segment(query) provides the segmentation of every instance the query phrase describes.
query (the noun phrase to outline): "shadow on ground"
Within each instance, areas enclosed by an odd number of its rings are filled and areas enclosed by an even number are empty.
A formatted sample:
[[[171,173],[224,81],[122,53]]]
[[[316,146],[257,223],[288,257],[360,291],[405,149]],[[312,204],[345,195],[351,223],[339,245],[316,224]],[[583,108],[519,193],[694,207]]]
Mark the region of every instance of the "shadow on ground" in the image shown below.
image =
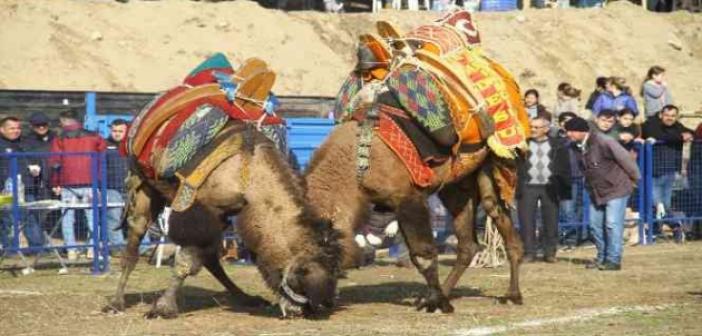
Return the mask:
[[[379,284],[350,286],[341,288],[339,298],[339,303],[343,305],[361,304],[368,303],[388,303],[405,306],[411,306],[413,301],[421,295],[425,293],[427,285],[417,282],[389,282]],[[471,297],[490,298],[497,299],[497,297],[484,295],[481,290],[462,287],[458,287],[451,293],[451,299],[467,297]]]

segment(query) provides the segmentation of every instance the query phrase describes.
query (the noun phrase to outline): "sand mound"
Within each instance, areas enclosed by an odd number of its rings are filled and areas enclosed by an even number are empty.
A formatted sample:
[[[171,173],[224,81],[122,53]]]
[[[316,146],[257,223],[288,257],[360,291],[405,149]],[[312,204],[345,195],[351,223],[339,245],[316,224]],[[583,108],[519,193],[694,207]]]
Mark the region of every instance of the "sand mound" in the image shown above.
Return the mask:
[[[174,85],[193,67],[211,52],[223,51],[236,63],[254,55],[267,60],[279,76],[274,90],[281,94],[334,96],[344,77],[354,63],[356,35],[372,30],[375,19],[382,19],[394,22],[404,29],[435,19],[438,15],[432,12],[384,11],[378,14],[353,14],[333,15],[316,12],[286,12],[265,9],[250,1],[207,3],[187,1],[132,1],[126,4],[108,1],[35,0],[3,0],[0,6],[0,88],[121,91],[159,91]],[[524,88],[534,87],[541,90],[546,104],[553,101],[557,84],[567,80],[588,93],[597,75],[619,75],[628,79],[636,91],[648,67],[657,64],[668,69],[668,77],[675,99],[688,111],[702,108],[702,16],[683,12],[660,14],[647,12],[627,2],[617,2],[605,9],[535,10],[504,13],[478,13],[477,18],[486,50],[515,74]]]

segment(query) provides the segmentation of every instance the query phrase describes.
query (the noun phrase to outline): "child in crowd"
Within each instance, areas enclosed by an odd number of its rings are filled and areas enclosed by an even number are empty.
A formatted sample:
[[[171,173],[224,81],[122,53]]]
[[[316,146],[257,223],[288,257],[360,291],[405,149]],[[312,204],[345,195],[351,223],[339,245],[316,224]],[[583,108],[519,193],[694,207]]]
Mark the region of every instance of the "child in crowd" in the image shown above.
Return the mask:
[[[634,150],[634,146],[635,142],[641,142],[641,129],[639,125],[634,122],[635,117],[633,112],[630,109],[626,108],[619,112],[618,125],[618,131],[619,141],[622,146],[630,152]]]
[[[551,113],[547,111],[545,107],[539,101],[540,97],[539,92],[535,89],[530,89],[525,92],[524,99],[524,103],[530,120],[537,117],[537,116],[541,117],[542,115],[546,119],[550,121],[551,119]]]
[[[565,82],[558,85],[557,90],[557,100],[554,108],[552,112],[554,117],[558,118],[561,113],[566,112],[573,112],[579,115],[580,111],[580,98],[581,90],[573,87],[568,83]]]

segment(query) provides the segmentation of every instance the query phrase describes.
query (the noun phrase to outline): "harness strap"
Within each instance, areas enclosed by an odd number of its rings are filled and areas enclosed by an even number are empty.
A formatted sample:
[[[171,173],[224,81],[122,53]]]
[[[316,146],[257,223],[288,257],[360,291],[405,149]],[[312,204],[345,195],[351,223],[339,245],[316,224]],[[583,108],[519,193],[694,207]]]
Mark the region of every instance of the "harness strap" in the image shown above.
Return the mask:
[[[367,108],[366,117],[360,124],[357,133],[357,178],[360,183],[365,174],[370,168],[370,155],[373,129],[379,118],[378,107],[378,103],[374,101],[370,109]]]

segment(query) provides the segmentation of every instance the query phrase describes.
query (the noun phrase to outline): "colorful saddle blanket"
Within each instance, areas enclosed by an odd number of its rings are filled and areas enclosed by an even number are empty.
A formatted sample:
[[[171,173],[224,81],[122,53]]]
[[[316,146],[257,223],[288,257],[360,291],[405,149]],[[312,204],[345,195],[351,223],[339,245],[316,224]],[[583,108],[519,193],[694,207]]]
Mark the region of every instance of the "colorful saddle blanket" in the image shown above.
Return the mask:
[[[513,159],[516,149],[525,147],[528,131],[528,122],[518,86],[509,72],[483,54],[480,48],[480,35],[470,13],[463,11],[454,11],[431,24],[418,27],[407,34],[403,34],[389,22],[377,22],[378,34],[389,42],[375,45],[390,46],[397,50],[385,52],[396,56],[388,65],[388,75],[381,79],[406,111],[431,134],[442,128],[442,134],[435,134],[438,141],[452,139],[446,136],[447,129],[452,128],[458,139],[453,147],[455,152],[463,144],[487,143],[496,155]],[[347,80],[339,93],[335,111],[338,116],[344,116],[355,109],[353,95],[361,91],[367,77],[355,71]]]
[[[276,76],[265,68],[265,63],[257,61],[245,63],[236,73],[224,55],[216,54],[204,62],[186,77],[184,84],[176,87],[157,97],[139,113],[129,130],[124,150],[129,155],[135,158],[143,172],[148,178],[170,178],[202,148],[212,141],[228,120],[233,119],[256,123],[261,128],[276,136],[276,144],[285,143],[280,129],[284,128],[282,119],[266,112],[272,112],[275,107],[275,100],[269,91]],[[246,78],[235,78],[240,73],[246,73]]]

